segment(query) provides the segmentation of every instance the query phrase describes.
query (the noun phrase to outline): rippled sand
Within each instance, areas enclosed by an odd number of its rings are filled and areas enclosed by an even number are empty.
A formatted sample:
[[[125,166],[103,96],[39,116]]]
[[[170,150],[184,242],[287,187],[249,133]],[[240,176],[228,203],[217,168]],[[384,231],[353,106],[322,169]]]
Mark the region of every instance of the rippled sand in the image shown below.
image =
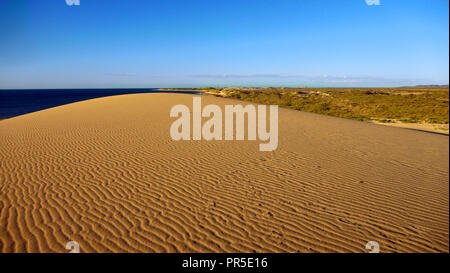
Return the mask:
[[[449,252],[449,137],[445,136],[347,120],[284,109],[279,109],[279,146],[275,152],[259,152],[259,141],[173,141],[168,134],[173,119],[169,117],[169,110],[175,104],[182,103],[191,107],[193,95],[175,94],[136,94],[93,99],[0,121],[0,252],[67,252],[65,246],[68,241],[77,241],[82,252],[366,252],[365,246],[368,241],[379,241],[381,252]],[[213,103],[220,106],[242,102],[202,95],[202,105]]]

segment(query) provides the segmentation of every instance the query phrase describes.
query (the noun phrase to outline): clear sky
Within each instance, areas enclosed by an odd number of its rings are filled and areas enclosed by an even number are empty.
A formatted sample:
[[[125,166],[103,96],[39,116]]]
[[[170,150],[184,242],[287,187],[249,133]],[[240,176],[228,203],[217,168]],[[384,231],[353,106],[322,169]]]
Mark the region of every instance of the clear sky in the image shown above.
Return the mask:
[[[365,0],[80,0],[80,6],[68,6],[65,0],[0,0],[0,88],[92,88],[115,87],[252,86],[393,86],[424,84],[449,84],[449,0],[380,0],[380,5],[368,5]]]

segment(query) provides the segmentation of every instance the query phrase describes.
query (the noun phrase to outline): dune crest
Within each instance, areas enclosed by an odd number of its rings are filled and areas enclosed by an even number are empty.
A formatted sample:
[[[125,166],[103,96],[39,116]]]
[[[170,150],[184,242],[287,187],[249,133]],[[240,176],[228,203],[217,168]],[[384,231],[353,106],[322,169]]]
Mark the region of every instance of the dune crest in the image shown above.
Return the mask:
[[[273,152],[259,152],[257,141],[174,141],[170,136],[170,127],[174,119],[169,116],[170,108],[176,104],[190,105],[193,96],[184,94],[137,94],[101,98],[71,104],[0,121],[0,252],[69,252],[65,248],[67,241],[79,242],[81,252],[364,252],[366,243],[373,240],[379,243],[381,252],[449,252],[449,136],[438,135],[353,121],[279,108],[279,147]],[[203,103],[221,105],[243,102],[203,95]]]

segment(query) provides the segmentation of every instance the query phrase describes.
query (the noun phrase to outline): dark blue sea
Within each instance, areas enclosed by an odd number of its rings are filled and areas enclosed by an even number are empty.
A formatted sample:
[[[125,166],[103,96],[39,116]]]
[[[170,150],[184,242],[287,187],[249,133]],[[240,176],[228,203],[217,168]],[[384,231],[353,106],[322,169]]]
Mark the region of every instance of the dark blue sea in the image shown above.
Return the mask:
[[[143,93],[180,93],[199,94],[199,92],[185,91],[159,91],[153,88],[148,89],[61,89],[9,90],[0,90],[0,119],[5,119],[41,110],[66,104],[101,97],[126,94]]]

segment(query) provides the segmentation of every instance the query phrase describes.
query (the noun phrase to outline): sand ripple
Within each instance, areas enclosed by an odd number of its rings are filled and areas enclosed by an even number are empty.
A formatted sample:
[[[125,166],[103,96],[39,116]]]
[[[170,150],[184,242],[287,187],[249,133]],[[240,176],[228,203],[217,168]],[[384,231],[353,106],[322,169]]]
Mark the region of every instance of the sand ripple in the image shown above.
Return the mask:
[[[449,252],[449,137],[352,121],[283,109],[279,113],[279,146],[275,152],[259,152],[259,141],[189,141],[173,142],[169,135],[169,110],[176,103],[191,105],[193,96],[178,94],[138,94],[101,98],[45,110],[0,122],[0,252],[67,252],[65,246],[68,241],[78,241],[82,252],[364,252],[366,241],[378,241],[382,252]],[[231,104],[237,101],[203,96],[202,103]]]

